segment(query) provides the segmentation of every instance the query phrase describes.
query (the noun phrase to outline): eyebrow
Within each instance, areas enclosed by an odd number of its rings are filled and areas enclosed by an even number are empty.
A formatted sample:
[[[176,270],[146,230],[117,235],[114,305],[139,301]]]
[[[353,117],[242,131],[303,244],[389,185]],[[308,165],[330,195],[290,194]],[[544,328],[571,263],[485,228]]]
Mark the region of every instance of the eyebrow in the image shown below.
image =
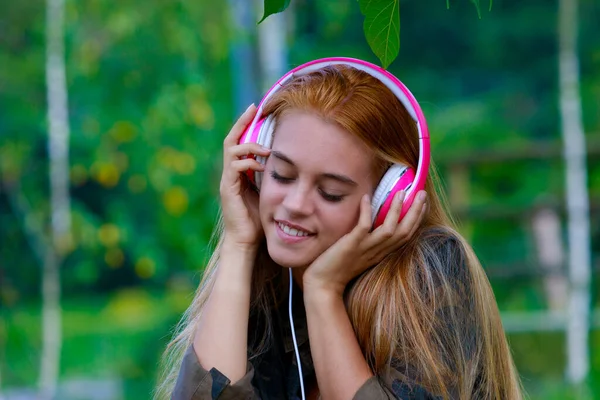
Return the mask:
[[[323,173],[320,177],[336,180],[343,183],[354,186],[358,186],[358,183],[348,177],[344,175],[332,173]],[[271,152],[271,156],[273,156],[293,166],[297,166],[291,159],[281,152],[276,150]]]

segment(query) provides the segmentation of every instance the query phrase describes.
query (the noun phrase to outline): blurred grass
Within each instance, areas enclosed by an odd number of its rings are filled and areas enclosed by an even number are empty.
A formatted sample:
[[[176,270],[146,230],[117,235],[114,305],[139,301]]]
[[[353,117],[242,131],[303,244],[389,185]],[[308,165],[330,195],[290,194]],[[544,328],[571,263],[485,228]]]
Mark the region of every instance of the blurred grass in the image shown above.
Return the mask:
[[[590,368],[588,379],[582,388],[574,388],[567,384],[565,378],[565,370],[567,361],[566,346],[566,337],[564,332],[541,332],[513,333],[508,335],[508,339],[518,371],[529,400],[585,400],[600,399],[600,330],[590,331],[589,345]]]
[[[61,366],[61,379],[81,378],[118,379],[123,383],[124,398],[130,400],[149,399],[156,378],[157,364],[174,325],[191,300],[193,291],[189,288],[156,293],[137,288],[118,291],[108,296],[90,296],[66,299],[63,303],[63,342]],[[575,400],[600,398],[600,331],[596,330],[590,334],[590,355],[591,371],[586,389],[571,389],[564,381],[564,366],[566,361],[564,332],[509,334],[509,341],[529,399],[536,400]],[[3,389],[18,387],[35,387],[37,378],[41,343],[39,303],[30,302],[3,310],[4,329],[0,329],[2,348],[0,353]]]
[[[157,365],[172,328],[191,300],[192,291],[174,291],[158,294],[139,289],[130,289],[117,292],[107,297],[69,298],[63,302],[63,343],[60,376],[61,380],[75,378],[119,379],[123,382],[126,399],[148,399],[154,384]],[[18,387],[35,387],[38,374],[39,356],[41,352],[41,320],[39,304],[31,303],[4,310],[5,331],[2,355],[2,389]]]

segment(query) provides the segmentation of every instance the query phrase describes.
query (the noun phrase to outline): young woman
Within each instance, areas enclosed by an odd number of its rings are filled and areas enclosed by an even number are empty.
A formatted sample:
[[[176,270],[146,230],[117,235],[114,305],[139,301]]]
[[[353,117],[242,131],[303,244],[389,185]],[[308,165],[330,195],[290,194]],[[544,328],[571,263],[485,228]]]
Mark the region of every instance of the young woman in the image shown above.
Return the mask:
[[[262,116],[269,116],[274,125],[271,145],[265,148],[256,143],[238,143],[257,111],[253,105],[242,115],[224,141],[224,165],[220,188],[222,217],[215,233],[218,243],[195,296],[165,354],[165,369],[155,399],[294,399],[299,398],[348,399],[522,399],[520,385],[489,282],[473,250],[457,232],[443,206],[441,188],[434,172],[427,174],[424,191],[418,192],[405,216],[402,206],[406,191],[396,193],[382,224],[373,228],[373,217],[378,211],[370,199],[391,164],[402,164],[417,170],[420,159],[420,129],[412,113],[379,77],[348,61],[306,71],[281,84],[262,105]],[[256,177],[259,193],[249,188],[248,172]],[[293,317],[288,320],[288,295],[292,291],[289,310]],[[256,161],[253,156],[265,157],[266,164]]]

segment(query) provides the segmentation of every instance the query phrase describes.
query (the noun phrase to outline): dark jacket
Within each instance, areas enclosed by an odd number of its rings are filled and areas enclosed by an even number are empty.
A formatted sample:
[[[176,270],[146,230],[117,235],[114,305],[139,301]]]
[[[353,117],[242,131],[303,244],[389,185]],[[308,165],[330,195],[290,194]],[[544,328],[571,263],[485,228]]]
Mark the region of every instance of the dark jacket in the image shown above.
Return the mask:
[[[200,364],[191,345],[188,349],[183,360],[175,388],[171,400],[231,400],[235,399],[254,400],[292,400],[301,399],[299,378],[288,315],[286,306],[274,311],[272,344],[266,352],[248,361],[247,374],[238,381],[233,383],[217,369],[205,370]],[[439,400],[440,398],[429,393],[419,385],[405,382],[407,376],[392,368],[390,376],[386,377],[375,376],[366,381],[354,396],[355,400],[399,399],[404,400]],[[306,318],[301,293],[297,285],[294,290],[293,309],[294,322],[305,386],[316,379],[310,348]],[[448,240],[440,247],[440,251],[451,251],[460,255],[451,269],[464,268],[464,261],[462,251],[456,252],[456,241]],[[249,323],[249,346],[256,340],[255,333],[258,322],[251,315]]]

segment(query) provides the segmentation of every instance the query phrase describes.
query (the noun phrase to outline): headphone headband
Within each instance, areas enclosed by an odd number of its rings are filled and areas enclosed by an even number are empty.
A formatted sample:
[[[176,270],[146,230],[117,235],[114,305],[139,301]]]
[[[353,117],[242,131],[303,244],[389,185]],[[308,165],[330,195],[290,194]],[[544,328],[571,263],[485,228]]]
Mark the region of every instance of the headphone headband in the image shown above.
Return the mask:
[[[255,116],[248,128],[249,135],[245,138],[246,142],[256,142],[257,137],[250,137],[258,131],[255,127],[257,123],[261,118],[264,105],[271,97],[277,91],[293,78],[305,75],[327,66],[334,65],[346,65],[365,72],[382,82],[398,99],[402,103],[417,125],[419,140],[419,160],[413,183],[407,191],[405,201],[411,203],[416,193],[424,189],[429,169],[430,159],[430,145],[428,127],[423,113],[416,99],[405,85],[391,73],[376,65],[362,60],[345,57],[331,57],[314,60],[301,65],[289,71],[272,86],[260,102]]]

